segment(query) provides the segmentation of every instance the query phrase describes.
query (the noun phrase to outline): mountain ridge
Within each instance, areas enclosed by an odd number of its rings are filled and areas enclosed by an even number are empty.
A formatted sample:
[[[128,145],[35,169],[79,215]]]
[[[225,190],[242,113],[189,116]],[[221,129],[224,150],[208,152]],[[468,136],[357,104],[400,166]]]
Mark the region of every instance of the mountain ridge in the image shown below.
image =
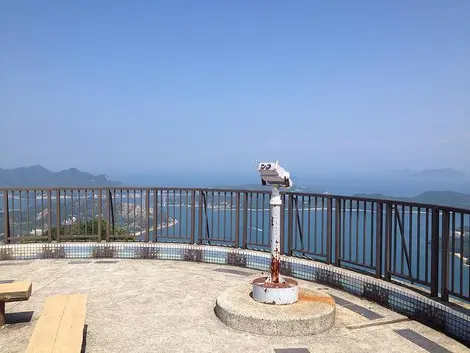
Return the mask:
[[[16,187],[20,188],[35,187],[77,187],[100,186],[117,186],[122,184],[120,182],[111,180],[104,174],[95,175],[90,173],[81,171],[76,168],[70,168],[57,172],[53,172],[40,165],[34,165],[32,166],[15,168],[13,169],[6,169],[0,168],[0,187],[11,188]]]

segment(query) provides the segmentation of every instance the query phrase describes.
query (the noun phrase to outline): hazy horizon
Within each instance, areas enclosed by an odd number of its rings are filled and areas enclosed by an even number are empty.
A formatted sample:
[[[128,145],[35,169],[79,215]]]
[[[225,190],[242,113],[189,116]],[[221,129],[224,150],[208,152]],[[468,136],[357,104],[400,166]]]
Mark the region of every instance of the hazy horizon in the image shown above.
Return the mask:
[[[453,170],[436,173],[425,174],[409,171],[393,171],[355,172],[322,172],[310,173],[300,170],[290,170],[294,183],[294,189],[300,189],[311,192],[347,195],[358,194],[382,194],[388,196],[416,196],[428,191],[448,191],[470,194],[470,175],[457,173]],[[258,172],[253,168],[242,169],[232,172],[224,170],[215,172],[203,170],[194,170],[188,169],[185,173],[169,170],[157,172],[145,173],[129,170],[108,173],[104,171],[80,170],[94,174],[105,174],[113,181],[121,182],[123,186],[132,187],[197,187],[228,188],[251,187],[255,185],[260,185],[260,178]]]
[[[470,169],[459,169],[447,166],[432,168],[419,169],[406,167],[389,169],[385,168],[379,169],[372,166],[368,168],[352,170],[343,169],[339,165],[337,169],[332,168],[330,169],[322,168],[310,170],[303,168],[290,168],[280,160],[280,164],[291,172],[291,174],[298,174],[306,176],[332,176],[346,173],[355,177],[367,176],[396,175],[411,173],[417,173],[425,171],[442,170],[452,170],[463,173],[470,178]],[[13,169],[40,166],[54,172],[58,172],[75,168],[81,171],[93,174],[98,174],[124,176],[128,175],[131,176],[135,175],[140,176],[154,176],[162,173],[166,175],[187,175],[189,170],[173,169],[158,166],[153,170],[130,169],[114,167],[108,168],[80,168],[73,164],[52,168],[41,163],[23,164],[18,163],[10,165],[0,164],[0,168],[9,170]],[[218,171],[202,168],[195,172],[199,175],[249,175],[255,173],[256,175],[255,161],[242,168],[236,169],[226,169]],[[195,170],[191,168],[191,173]]]

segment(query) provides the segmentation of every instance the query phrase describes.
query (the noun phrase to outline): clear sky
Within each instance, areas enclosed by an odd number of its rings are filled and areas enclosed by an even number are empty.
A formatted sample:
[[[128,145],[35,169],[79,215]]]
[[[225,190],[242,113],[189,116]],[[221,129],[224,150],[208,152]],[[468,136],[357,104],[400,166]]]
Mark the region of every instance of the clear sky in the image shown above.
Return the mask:
[[[383,1],[370,0],[286,1],[274,0],[130,1],[67,1],[5,0],[0,2],[0,164],[6,168],[36,164],[55,170],[72,167],[95,172],[154,172],[158,170],[184,172],[203,169],[229,171],[239,168],[252,170],[255,159],[278,159],[289,168],[304,171],[326,170],[413,169],[449,167],[470,171],[470,0],[405,0]]]

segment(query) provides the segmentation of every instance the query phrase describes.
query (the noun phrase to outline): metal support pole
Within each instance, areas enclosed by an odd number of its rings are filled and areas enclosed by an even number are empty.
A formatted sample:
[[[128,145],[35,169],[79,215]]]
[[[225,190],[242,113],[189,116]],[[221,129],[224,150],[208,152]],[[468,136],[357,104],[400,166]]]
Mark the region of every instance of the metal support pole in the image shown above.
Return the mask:
[[[441,242],[442,240],[441,253],[441,300],[445,301],[449,301],[448,275],[449,267],[449,251],[450,229],[450,215],[449,211],[442,211],[442,235]]]
[[[236,191],[235,198],[235,248],[240,248],[240,238],[239,240],[240,232],[240,193]],[[233,197],[231,194],[231,198],[233,201]]]
[[[196,191],[192,191],[191,206],[191,244],[196,244]]]
[[[438,297],[439,277],[439,222],[439,209],[435,207],[432,209],[431,234],[431,278],[430,295],[433,299]]]
[[[4,224],[4,243],[9,245],[10,241],[10,236],[9,209],[9,201],[8,190],[3,191],[3,198],[4,206],[3,204],[4,212],[3,218]]]
[[[333,207],[333,202],[332,198],[327,198],[327,250],[327,255],[326,260],[327,264],[331,264],[332,262],[332,224],[333,224],[332,220],[333,216],[332,217]]]
[[[286,203],[286,196],[284,193],[281,197],[282,204],[280,214],[280,235],[281,239],[280,250],[281,254],[286,255],[287,253],[286,246],[288,246],[287,241],[285,229],[285,217],[286,211],[285,207]]]
[[[248,214],[248,206],[249,208],[248,201],[248,192],[244,192],[243,205],[243,220],[242,239],[242,249],[247,249],[247,234]]]
[[[269,276],[258,278],[252,281],[253,288],[252,295],[253,299],[261,303],[278,304],[290,304],[295,303],[298,299],[298,282],[281,276],[281,253],[284,249],[284,237],[281,244],[281,235],[283,235],[284,222],[281,222],[281,211],[284,218],[283,199],[287,199],[285,194],[282,198],[280,192],[280,187],[285,187],[289,188],[292,184],[288,173],[278,166],[278,162],[273,164],[269,163],[265,164],[261,163],[259,169],[262,179],[262,184],[267,186],[268,182],[272,187],[272,191],[270,201],[270,233],[271,261],[270,272]],[[288,246],[287,253],[292,255],[293,217],[293,197],[291,193],[288,197],[289,212],[288,215]],[[270,170],[272,165],[275,165],[274,170]],[[273,178],[273,171],[275,176]]]
[[[283,282],[280,275],[280,235],[281,231],[280,226],[280,216],[282,201],[278,187],[273,187],[272,194],[270,201],[271,213],[270,227],[271,241],[271,272],[270,281],[273,283],[278,283]]]
[[[61,229],[61,193],[59,189],[57,189],[56,192],[56,241],[60,243]],[[64,191],[64,196],[66,196],[65,192]],[[50,213],[53,210],[49,210]],[[52,229],[49,231],[52,232]]]
[[[292,256],[293,254],[294,240],[294,236],[293,207],[293,196],[289,193],[287,200],[288,200],[287,219],[287,254],[288,256]]]
[[[382,262],[383,248],[382,244],[383,232],[383,205],[380,201],[378,204],[377,202],[376,221],[376,230],[375,234],[376,238],[376,278],[382,278],[382,267],[383,263]]]
[[[385,204],[386,209],[385,240],[385,263],[384,276],[386,281],[391,281],[391,276],[392,252],[392,221],[393,209],[390,203]]]
[[[270,212],[271,210],[270,227],[271,255],[271,270],[269,276],[258,278],[253,281],[253,290],[252,294],[254,299],[259,302],[273,304],[290,304],[295,303],[298,299],[298,282],[288,278],[283,278],[280,273],[281,255],[281,215],[282,199],[279,190],[279,186],[274,185],[272,191],[270,202]],[[288,198],[292,201],[292,196]]]
[[[97,228],[98,236],[98,242],[101,242],[102,240],[102,198],[102,190],[100,189],[98,189],[98,230]]]
[[[341,219],[341,211],[342,203],[341,199],[336,199],[335,202],[335,250],[334,265],[338,267],[340,267],[341,261],[341,224],[342,226]]]

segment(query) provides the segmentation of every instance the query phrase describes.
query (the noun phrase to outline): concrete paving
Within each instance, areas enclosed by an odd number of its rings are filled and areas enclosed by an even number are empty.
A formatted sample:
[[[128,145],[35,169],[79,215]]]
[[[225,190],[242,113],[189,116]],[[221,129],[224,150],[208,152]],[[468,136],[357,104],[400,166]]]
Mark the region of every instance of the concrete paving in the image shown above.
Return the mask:
[[[33,294],[28,302],[6,303],[7,325],[0,329],[0,353],[24,352],[35,324],[40,316],[46,296],[64,293],[88,293],[85,352],[91,353],[166,352],[216,352],[273,353],[284,349],[305,348],[304,352],[430,352],[470,352],[467,348],[445,335],[375,304],[321,285],[313,285],[317,290],[325,291],[334,296],[337,303],[335,324],[331,329],[313,336],[287,337],[276,337],[251,334],[234,330],[223,324],[213,313],[216,297],[227,288],[262,274],[257,271],[224,266],[198,263],[150,260],[87,260],[83,261],[59,260],[37,260],[26,262],[2,262],[0,268],[0,280],[28,280],[33,282]]]

